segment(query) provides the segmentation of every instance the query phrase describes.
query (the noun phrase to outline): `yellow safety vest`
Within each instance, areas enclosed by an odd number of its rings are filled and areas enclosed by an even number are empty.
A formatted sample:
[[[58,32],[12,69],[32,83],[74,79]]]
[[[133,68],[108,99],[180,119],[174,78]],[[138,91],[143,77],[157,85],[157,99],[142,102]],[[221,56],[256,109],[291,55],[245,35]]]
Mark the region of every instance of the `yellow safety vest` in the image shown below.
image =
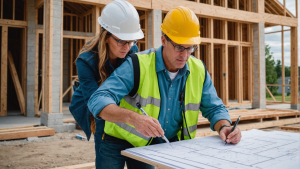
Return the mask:
[[[122,107],[136,112],[142,115],[142,112],[137,108],[136,103],[139,102],[148,115],[158,120],[159,115],[161,100],[159,86],[155,67],[156,61],[155,52],[153,52],[149,54],[137,54],[139,62],[140,68],[140,81],[138,91],[134,97],[126,96],[120,101],[120,107]],[[200,105],[201,101],[203,85],[204,84],[205,76],[206,71],[202,61],[192,57],[189,57],[187,63],[189,67],[190,73],[187,79],[185,86],[184,109],[182,113],[183,119],[183,124],[182,128],[177,135],[180,137],[183,130],[184,140],[195,138]],[[125,140],[132,144],[134,147],[139,147],[151,144],[152,139],[151,137],[147,137],[140,133],[135,130],[135,127],[127,123],[117,123],[105,121],[105,126],[104,130],[106,134],[113,136],[117,138]]]

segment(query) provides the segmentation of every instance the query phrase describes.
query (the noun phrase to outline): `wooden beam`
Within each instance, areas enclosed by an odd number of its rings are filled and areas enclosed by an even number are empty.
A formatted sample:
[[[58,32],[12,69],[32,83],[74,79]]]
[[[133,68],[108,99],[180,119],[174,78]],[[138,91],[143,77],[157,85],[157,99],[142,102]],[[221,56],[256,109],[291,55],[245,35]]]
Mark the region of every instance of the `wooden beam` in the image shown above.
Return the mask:
[[[94,5],[103,5],[103,6],[109,3],[110,2],[112,1],[110,0],[100,0],[102,1],[96,0],[65,0],[63,1],[72,2],[81,3],[85,4]],[[149,0],[128,0],[129,4],[130,3],[135,7],[142,8],[151,9],[151,2],[153,1]]]
[[[5,140],[18,139],[30,137],[48,136],[54,135],[55,133],[54,129],[50,128],[46,128],[42,127],[41,128],[37,127],[32,127],[32,129],[31,130],[25,129],[26,130],[18,129],[20,131],[9,131],[1,132],[0,135],[0,140]]]
[[[19,27],[24,28],[22,27],[27,27],[27,21],[10,20],[6,19],[0,19],[0,25],[3,25],[11,27]]]
[[[283,12],[284,16],[286,16],[286,0],[283,0],[283,7],[284,5]]]
[[[15,0],[13,0],[13,9],[12,13],[13,11],[13,16],[12,20],[15,20]]]
[[[265,33],[266,34],[278,33],[284,31],[290,31],[292,29],[286,29],[288,30],[283,30],[271,32]]]
[[[298,22],[297,18],[291,18],[287,17],[264,13],[264,4],[264,0],[259,0],[259,5],[263,5],[262,6],[263,11],[261,13],[257,13],[245,11],[243,11],[227,8],[227,9],[223,7],[213,6],[206,4],[200,3],[196,3],[189,1],[184,1],[162,0],[152,0],[152,9],[158,9],[166,11],[168,11],[175,7],[180,6],[185,6],[189,8],[197,14],[197,15],[206,16],[223,19],[225,19],[229,21],[238,21],[256,23],[272,23],[280,25],[291,26],[297,27],[298,26]],[[164,5],[167,4],[169,5]]]
[[[7,116],[7,58],[8,52],[7,54],[8,46],[8,26],[2,26],[2,32],[1,49],[1,107],[0,116]]]
[[[291,104],[298,104],[298,82],[299,84],[298,80],[299,76],[298,69],[298,28],[296,27],[291,27],[291,35],[290,33],[291,41]]]
[[[35,0],[35,8],[37,9],[44,5],[44,0]]]
[[[18,76],[13,59],[13,58],[10,51],[8,53],[8,63],[11,74],[11,75],[14,85],[17,96],[17,97],[19,104],[21,112],[24,116],[25,112],[25,100],[21,85],[19,80]]]

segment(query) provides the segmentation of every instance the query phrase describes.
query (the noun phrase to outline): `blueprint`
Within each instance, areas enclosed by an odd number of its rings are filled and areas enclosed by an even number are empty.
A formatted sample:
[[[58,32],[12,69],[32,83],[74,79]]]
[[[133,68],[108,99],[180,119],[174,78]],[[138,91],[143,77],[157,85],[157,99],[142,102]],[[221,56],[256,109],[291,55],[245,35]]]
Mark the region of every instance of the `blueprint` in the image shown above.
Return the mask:
[[[173,168],[180,168],[187,169],[191,168],[216,169],[216,168],[223,169],[251,169],[255,168],[260,169],[300,169],[300,133],[292,133],[277,131],[268,132],[259,130],[251,130],[249,131],[243,131],[241,142],[235,145],[231,144],[224,146],[224,142],[217,136],[204,137],[195,139],[175,142],[171,143],[174,149],[171,148],[167,143],[142,147],[126,149],[125,152],[141,158]]]

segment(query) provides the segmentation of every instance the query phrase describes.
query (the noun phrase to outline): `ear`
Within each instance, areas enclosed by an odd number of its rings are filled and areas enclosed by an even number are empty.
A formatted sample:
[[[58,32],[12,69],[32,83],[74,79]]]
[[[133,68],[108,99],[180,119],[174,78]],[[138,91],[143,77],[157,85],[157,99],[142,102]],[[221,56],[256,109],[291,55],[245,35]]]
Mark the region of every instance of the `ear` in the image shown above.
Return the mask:
[[[162,35],[161,37],[161,41],[164,48],[165,46],[167,41],[164,35]]]

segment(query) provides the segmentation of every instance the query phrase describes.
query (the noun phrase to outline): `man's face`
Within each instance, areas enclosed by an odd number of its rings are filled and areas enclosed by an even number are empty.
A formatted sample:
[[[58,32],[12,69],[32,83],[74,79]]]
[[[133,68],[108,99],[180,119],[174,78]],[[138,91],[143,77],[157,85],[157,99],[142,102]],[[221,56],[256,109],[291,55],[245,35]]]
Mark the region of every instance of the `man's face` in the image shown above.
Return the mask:
[[[161,37],[163,47],[163,58],[166,69],[171,72],[175,72],[179,69],[183,68],[189,58],[191,53],[187,52],[187,50],[186,49],[181,52],[179,52],[175,51],[175,49],[174,44],[175,46],[177,45],[182,46],[185,48],[193,47],[195,45],[191,45],[177,44],[171,40],[169,42],[163,34]]]

